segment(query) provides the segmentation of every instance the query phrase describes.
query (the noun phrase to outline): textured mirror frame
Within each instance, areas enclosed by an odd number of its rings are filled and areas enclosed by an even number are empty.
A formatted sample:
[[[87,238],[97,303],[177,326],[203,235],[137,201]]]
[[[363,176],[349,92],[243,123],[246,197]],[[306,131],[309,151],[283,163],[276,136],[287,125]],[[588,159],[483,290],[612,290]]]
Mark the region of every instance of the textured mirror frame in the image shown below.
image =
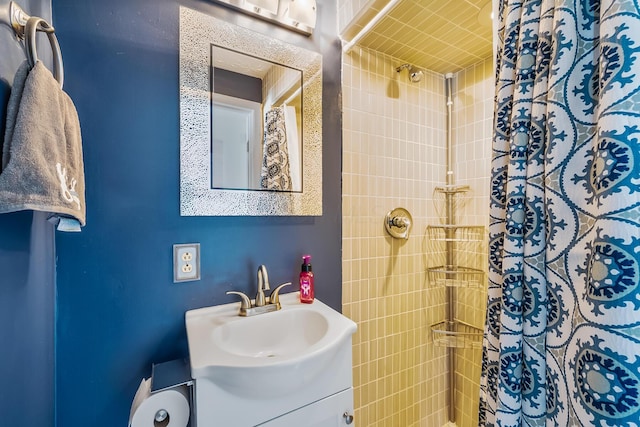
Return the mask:
[[[322,58],[319,54],[226,22],[194,10],[180,6],[180,13],[180,173],[180,216],[322,216]],[[294,68],[302,71],[302,100],[303,192],[287,192],[213,189],[211,185],[211,118],[210,69],[212,44],[241,52]]]

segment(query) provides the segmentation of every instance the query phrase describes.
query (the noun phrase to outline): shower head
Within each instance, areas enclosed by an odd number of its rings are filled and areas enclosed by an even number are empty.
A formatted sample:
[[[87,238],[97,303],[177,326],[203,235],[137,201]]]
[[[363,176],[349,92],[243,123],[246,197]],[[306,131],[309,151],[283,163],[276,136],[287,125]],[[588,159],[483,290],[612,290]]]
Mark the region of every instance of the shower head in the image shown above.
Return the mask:
[[[414,83],[420,82],[423,76],[423,71],[417,68],[410,64],[406,63],[396,68],[397,73],[403,71],[401,70],[407,69],[409,73],[409,80]]]
[[[413,69],[415,70],[410,70],[409,78],[411,82],[415,83],[420,82],[423,76],[423,71],[418,69],[418,70]]]

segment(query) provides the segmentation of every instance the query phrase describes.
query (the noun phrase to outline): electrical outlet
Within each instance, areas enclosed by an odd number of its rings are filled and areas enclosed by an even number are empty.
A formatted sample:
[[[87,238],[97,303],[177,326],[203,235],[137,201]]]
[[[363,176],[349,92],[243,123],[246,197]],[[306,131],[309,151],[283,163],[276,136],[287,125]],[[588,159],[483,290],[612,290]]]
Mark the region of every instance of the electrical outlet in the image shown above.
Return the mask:
[[[192,243],[190,244],[173,244],[173,251],[174,282],[179,282],[200,280],[200,243]]]

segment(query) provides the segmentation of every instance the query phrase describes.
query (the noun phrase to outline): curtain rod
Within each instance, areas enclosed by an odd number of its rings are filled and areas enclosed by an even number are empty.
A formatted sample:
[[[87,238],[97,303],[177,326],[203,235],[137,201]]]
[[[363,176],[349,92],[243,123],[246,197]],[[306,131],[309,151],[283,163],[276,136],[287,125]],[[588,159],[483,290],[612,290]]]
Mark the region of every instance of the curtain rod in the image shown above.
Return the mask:
[[[385,7],[378,12],[371,21],[368,22],[363,29],[359,32],[348,42],[343,46],[343,53],[349,53],[354,46],[392,9],[402,0],[390,0]]]

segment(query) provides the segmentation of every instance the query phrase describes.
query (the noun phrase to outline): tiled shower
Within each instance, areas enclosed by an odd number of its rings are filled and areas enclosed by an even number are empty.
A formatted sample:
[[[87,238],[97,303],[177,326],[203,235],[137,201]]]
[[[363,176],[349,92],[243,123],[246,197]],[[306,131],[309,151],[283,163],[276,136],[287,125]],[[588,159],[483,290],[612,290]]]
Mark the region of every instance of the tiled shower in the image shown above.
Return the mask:
[[[395,69],[406,61],[368,48],[356,47],[343,58],[343,312],[359,324],[353,343],[355,403],[357,424],[370,427],[413,426],[437,427],[447,425],[449,383],[447,349],[433,344],[430,326],[444,319],[446,311],[445,289],[429,285],[426,272],[429,253],[425,230],[427,226],[441,224],[436,205],[442,201],[433,191],[435,187],[444,185],[446,177],[446,100],[444,75],[425,68],[424,76],[419,83],[411,83],[405,73],[397,73]],[[471,187],[460,206],[459,224],[487,226],[493,96],[493,62],[490,57],[453,74],[452,138],[455,183]],[[477,425],[481,351],[477,348],[456,348],[453,352],[455,372],[455,425],[464,427]],[[485,296],[484,289],[458,289],[454,307],[459,319],[483,329]],[[385,231],[383,222],[386,212],[402,206],[412,214],[414,223],[410,238],[405,241],[391,238]],[[486,265],[484,253],[478,253],[480,264]]]

